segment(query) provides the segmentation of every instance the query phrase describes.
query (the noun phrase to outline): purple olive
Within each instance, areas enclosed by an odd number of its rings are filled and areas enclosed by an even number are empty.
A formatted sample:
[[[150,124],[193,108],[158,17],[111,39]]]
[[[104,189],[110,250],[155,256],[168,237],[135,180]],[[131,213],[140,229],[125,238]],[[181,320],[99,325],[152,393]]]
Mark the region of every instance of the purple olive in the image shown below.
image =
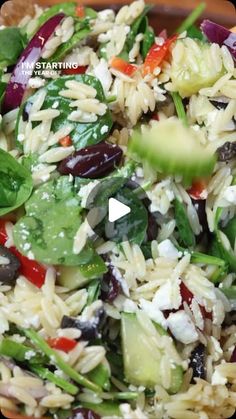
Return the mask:
[[[218,158],[218,161],[225,162],[231,160],[236,157],[236,141],[232,142],[226,141],[228,142],[226,142],[216,150]]]
[[[7,263],[5,264],[0,264],[0,282],[1,282],[5,285],[11,285],[11,286],[15,285],[16,280],[19,272],[20,267],[20,263],[18,259],[9,249],[4,246],[0,245],[0,257],[1,257],[5,258]]]
[[[80,330],[81,332],[81,338],[88,341],[96,339],[100,337],[101,336],[100,329],[103,327],[105,318],[105,313],[103,308],[99,308],[94,314],[93,318],[90,320],[82,320],[72,317],[70,317],[66,315],[63,316],[60,327],[63,328],[76,328]]]
[[[119,294],[121,290],[121,286],[119,281],[118,278],[118,273],[115,268],[111,265],[109,265],[108,271],[107,273],[103,275],[103,278],[101,282],[101,297],[102,301],[106,301],[112,303]]]
[[[77,176],[85,178],[89,178],[94,179],[102,177],[110,173],[120,164],[122,157],[123,153],[120,147],[109,143],[101,142],[101,143],[81,149],[81,150],[76,151],[70,156],[66,158],[60,163],[58,167],[58,171],[63,175],[70,175]]]
[[[147,233],[147,237],[148,241],[151,241],[156,240],[158,232],[158,228],[156,220],[154,216],[151,212],[148,211],[148,222]]]
[[[206,375],[206,371],[205,362],[206,355],[205,346],[201,343],[191,352],[189,367],[192,368],[193,372],[193,377],[191,378],[198,378],[205,379]]]
[[[73,412],[69,419],[100,419],[100,416],[91,410],[90,409],[82,408],[78,408],[74,410],[73,411]]]

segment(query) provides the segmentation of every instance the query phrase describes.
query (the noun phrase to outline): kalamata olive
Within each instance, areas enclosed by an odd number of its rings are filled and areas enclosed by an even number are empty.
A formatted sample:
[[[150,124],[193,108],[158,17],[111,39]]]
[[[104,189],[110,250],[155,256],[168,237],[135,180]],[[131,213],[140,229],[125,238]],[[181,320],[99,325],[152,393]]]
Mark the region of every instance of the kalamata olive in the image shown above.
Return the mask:
[[[30,110],[32,106],[32,103],[28,102],[27,101],[23,108],[22,114],[22,118],[24,122],[27,122],[29,120],[29,116]]]
[[[195,208],[198,215],[199,220],[200,224],[202,227],[202,231],[196,239],[197,243],[199,243],[202,239],[204,237],[208,237],[210,233],[207,219],[206,210],[206,200],[201,199],[197,200],[191,198],[193,204]]]
[[[227,141],[220,147],[217,150],[218,161],[224,162],[233,159],[235,156],[236,158],[236,141],[232,142]]]
[[[73,411],[73,412],[69,419],[100,419],[101,417],[93,411],[89,409],[83,408],[78,408],[74,410]]]
[[[64,315],[61,322],[61,328],[76,328],[80,330],[81,332],[81,338],[88,341],[96,339],[100,337],[100,330],[103,325],[103,324],[105,317],[105,313],[103,308],[96,310],[92,319],[93,320],[82,320]]]
[[[109,265],[108,271],[107,273],[103,275],[103,278],[101,282],[101,299],[108,302],[112,303],[119,294],[121,290],[121,285],[119,279],[119,272],[111,265]]]
[[[148,222],[147,233],[147,237],[148,241],[151,241],[156,240],[158,232],[158,228],[156,220],[153,214],[148,211]]]
[[[206,355],[205,350],[205,346],[201,343],[191,352],[189,367],[193,369],[193,374],[192,378],[198,378],[205,379],[206,375],[205,359]]]
[[[236,347],[235,347],[230,359],[230,362],[236,362]]]
[[[0,245],[0,282],[4,284],[5,285],[14,285],[16,279],[18,275],[18,272],[20,267],[20,263],[17,257],[11,253],[9,249],[4,246]],[[1,257],[2,259],[3,257],[2,262],[1,261]]]
[[[72,174],[73,176],[77,176],[85,178],[89,178],[93,179],[102,177],[108,174],[114,170],[116,166],[118,166],[121,161],[123,153],[119,146],[103,142],[98,144],[76,151],[70,156],[66,158],[59,164],[58,169],[61,175],[65,175]]]

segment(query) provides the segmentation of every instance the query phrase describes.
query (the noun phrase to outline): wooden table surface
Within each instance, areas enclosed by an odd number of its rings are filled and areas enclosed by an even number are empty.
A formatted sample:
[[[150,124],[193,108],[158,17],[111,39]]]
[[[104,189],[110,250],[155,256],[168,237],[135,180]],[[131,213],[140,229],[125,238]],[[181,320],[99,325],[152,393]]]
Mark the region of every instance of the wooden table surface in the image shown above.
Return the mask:
[[[162,14],[172,17],[175,15],[178,21],[178,16],[180,16],[180,20],[199,4],[202,0],[147,0],[147,3],[150,3],[156,6],[154,9],[158,16]],[[206,5],[206,9],[203,16],[208,17],[214,19],[220,23],[222,23],[234,26],[236,25],[236,10],[232,3],[228,0],[205,0]],[[124,4],[130,3],[132,0],[87,0],[79,0],[83,4],[89,4],[94,6],[111,7]],[[60,0],[36,0],[43,5],[54,4],[60,2]]]
[[[154,6],[149,13],[149,21],[156,31],[166,28],[170,33],[175,31],[175,30],[183,20],[202,0],[146,0],[146,2]],[[204,18],[209,18],[218,23],[230,28],[231,27],[236,26],[236,9],[230,1],[226,0],[205,0],[206,8],[200,20]],[[25,15],[26,9],[30,14],[30,7],[33,14],[33,8],[32,4],[35,2],[44,6],[48,6],[65,1],[65,0],[12,0],[5,3],[1,11],[1,15],[3,19],[3,23],[11,25],[17,23],[21,17]],[[133,0],[77,0],[79,5],[80,3],[90,5],[96,9],[110,7],[117,9],[124,4],[130,3]],[[68,2],[74,0],[67,0]]]

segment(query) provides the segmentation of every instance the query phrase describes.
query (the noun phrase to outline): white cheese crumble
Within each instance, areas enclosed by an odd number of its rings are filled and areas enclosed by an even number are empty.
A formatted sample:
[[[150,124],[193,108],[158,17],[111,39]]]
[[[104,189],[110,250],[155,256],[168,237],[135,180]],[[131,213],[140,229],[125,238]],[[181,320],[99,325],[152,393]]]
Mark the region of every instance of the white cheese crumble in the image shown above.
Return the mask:
[[[227,382],[227,378],[226,378],[220,374],[217,370],[215,370],[212,376],[211,384],[214,385],[225,385]]]
[[[178,259],[179,255],[179,251],[178,250],[169,239],[167,239],[158,244],[158,252],[160,257],[162,257],[172,259]]]
[[[223,194],[223,197],[228,203],[232,204],[236,204],[236,185],[232,185],[234,186],[228,186],[225,190]]]
[[[101,132],[101,136],[102,135],[108,132],[109,128],[107,125],[104,125],[101,129],[100,134]]]
[[[180,285],[181,281],[178,279],[172,280],[168,279],[157,291],[154,297],[153,302],[158,309],[161,310],[167,310],[178,309],[182,303],[182,299],[180,291]]]
[[[81,187],[78,193],[78,195],[81,199],[81,206],[82,208],[86,208],[88,199],[90,194],[93,190],[100,182],[97,180],[93,181],[88,183],[88,184]]]
[[[108,68],[108,65],[104,58],[102,58],[97,66],[95,66],[93,70],[94,76],[98,78],[100,81],[102,85],[105,92],[106,93],[108,92],[111,86],[112,82],[112,76]]]
[[[143,311],[147,314],[149,318],[157,323],[165,329],[167,329],[167,321],[162,313],[155,304],[156,303],[148,301],[143,298],[141,298],[140,301],[140,306]]]
[[[194,324],[190,318],[185,312],[184,310],[180,310],[179,312],[173,313],[170,314],[167,320],[167,323],[170,330],[174,337],[179,341],[185,344],[189,344],[198,340],[198,334],[197,332]]]

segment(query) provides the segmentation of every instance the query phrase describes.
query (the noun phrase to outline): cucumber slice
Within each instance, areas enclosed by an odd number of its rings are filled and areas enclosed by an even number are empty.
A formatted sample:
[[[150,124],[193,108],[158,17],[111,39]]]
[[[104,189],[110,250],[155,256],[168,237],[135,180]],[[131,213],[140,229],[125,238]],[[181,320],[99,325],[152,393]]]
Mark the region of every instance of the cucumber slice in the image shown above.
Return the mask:
[[[88,284],[92,280],[101,276],[107,272],[107,268],[103,260],[100,256],[95,254],[91,260],[87,264],[78,266],[58,266],[57,270],[58,274],[58,281],[60,285],[69,289],[70,290],[81,288]]]
[[[212,57],[211,44],[188,38],[177,41],[172,52],[171,73],[170,75],[174,90],[175,91],[179,92],[182,97],[188,97],[199,92],[201,88],[211,87],[226,71],[224,67],[219,67],[214,65]]]
[[[123,353],[124,369],[126,380],[130,383],[136,385],[142,385],[146,387],[152,388],[157,384],[161,384],[160,362],[161,358],[156,357],[153,352],[153,348],[150,341],[150,337],[143,329],[137,319],[136,315],[132,313],[122,313],[121,322],[122,343]],[[171,393],[176,393],[181,386],[183,379],[183,371],[181,366],[177,365],[173,368],[172,372],[171,387],[167,390]],[[158,331],[161,330],[161,334],[168,334],[163,329],[158,327]],[[173,345],[175,344],[171,343],[169,344]]]
[[[195,178],[200,178],[210,175],[213,171],[216,160],[216,156],[202,146],[199,140],[198,134],[192,129],[183,125],[181,121],[176,118],[172,118],[160,122],[151,128],[142,133],[135,131],[131,139],[129,148],[132,153],[136,154],[140,159],[145,160],[156,170],[165,174],[176,175],[182,175],[184,182],[189,183]]]

